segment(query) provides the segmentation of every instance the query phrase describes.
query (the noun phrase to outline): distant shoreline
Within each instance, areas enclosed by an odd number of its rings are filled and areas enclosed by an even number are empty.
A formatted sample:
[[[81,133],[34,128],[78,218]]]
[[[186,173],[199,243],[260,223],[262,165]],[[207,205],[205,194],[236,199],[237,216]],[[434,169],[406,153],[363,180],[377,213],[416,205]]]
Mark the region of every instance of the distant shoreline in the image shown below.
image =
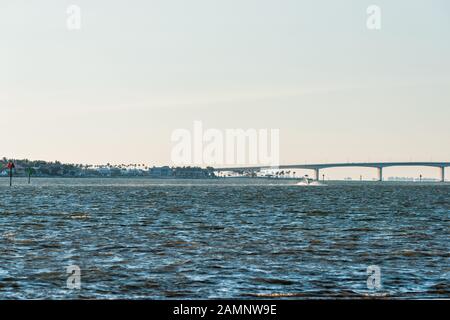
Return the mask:
[[[196,181],[214,181],[221,180],[219,181],[230,180],[256,180],[279,181],[279,182],[286,181],[301,181],[303,177],[291,178],[280,178],[258,177],[226,177],[204,178],[190,178],[172,177],[158,178],[146,176],[113,176],[115,177],[107,176],[77,176],[73,177],[61,176],[40,176],[31,178],[31,185],[34,180],[48,179],[81,180],[89,180],[87,179],[96,180],[150,180],[173,181],[185,181],[189,180]],[[441,182],[437,180],[424,180],[420,181],[404,180],[383,180],[382,182],[375,180],[353,180],[339,179],[337,180],[332,180],[318,181],[325,183],[336,183],[336,182],[353,184],[362,183],[375,183],[373,184],[388,183],[392,184],[399,183],[431,184],[448,184],[450,181]],[[15,176],[13,180],[27,180],[29,177],[21,176]],[[0,180],[9,180],[9,177],[0,176]]]

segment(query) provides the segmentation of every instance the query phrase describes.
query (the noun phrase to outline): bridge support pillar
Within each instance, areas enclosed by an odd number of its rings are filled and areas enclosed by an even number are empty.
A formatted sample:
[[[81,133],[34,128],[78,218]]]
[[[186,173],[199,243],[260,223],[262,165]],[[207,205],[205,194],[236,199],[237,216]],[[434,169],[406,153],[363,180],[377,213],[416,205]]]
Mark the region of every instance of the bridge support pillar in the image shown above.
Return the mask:
[[[378,172],[378,181],[383,181],[383,168],[381,167],[379,167],[377,168]]]
[[[440,170],[440,180],[441,182],[445,182],[445,167],[441,167],[439,168]]]
[[[316,168],[314,169],[315,175],[315,177],[314,177],[316,181],[319,181],[320,177],[320,173],[318,168]]]

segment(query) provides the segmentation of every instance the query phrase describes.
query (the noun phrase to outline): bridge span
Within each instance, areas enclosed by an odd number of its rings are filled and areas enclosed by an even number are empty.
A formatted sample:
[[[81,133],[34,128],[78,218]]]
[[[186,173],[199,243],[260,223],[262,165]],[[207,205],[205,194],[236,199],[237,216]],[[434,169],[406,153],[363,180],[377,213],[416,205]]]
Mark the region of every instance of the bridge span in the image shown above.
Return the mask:
[[[214,168],[215,171],[249,172],[254,171],[259,171],[263,169],[310,169],[315,171],[315,180],[319,180],[321,168],[322,169],[340,167],[368,167],[377,169],[378,175],[378,181],[383,181],[383,168],[390,167],[400,167],[421,166],[434,167],[439,169],[441,182],[445,182],[445,168],[450,166],[450,162],[365,162],[361,163],[334,163],[312,164],[295,164],[291,165],[269,166],[238,167],[220,168]]]

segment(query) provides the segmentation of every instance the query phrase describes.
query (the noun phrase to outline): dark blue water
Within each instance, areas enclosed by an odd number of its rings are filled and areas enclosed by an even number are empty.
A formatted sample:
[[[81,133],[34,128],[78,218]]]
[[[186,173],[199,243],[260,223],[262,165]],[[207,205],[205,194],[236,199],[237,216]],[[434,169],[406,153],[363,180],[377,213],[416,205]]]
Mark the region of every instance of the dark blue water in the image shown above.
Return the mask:
[[[450,209],[450,184],[390,183],[331,183],[322,187],[295,186],[293,181],[233,180],[207,181],[179,181],[108,179],[101,180],[79,179],[35,179],[29,187],[24,180],[17,180],[18,185],[9,189],[7,179],[0,179],[0,298],[145,298],[253,298],[263,297],[326,298],[380,296],[414,298],[450,298],[450,248],[449,243]],[[81,290],[72,290],[67,287],[66,267],[77,264],[81,270]],[[367,268],[370,264],[380,267],[381,287],[371,288],[367,287]]]

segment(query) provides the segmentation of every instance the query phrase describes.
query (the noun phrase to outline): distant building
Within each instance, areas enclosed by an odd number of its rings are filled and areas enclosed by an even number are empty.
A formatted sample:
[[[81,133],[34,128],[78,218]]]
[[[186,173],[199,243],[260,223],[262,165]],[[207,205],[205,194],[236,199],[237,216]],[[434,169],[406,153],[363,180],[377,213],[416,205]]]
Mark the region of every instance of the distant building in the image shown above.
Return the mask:
[[[169,178],[192,179],[200,179],[211,178],[215,177],[214,173],[212,168],[203,169],[199,167],[175,167],[173,168],[166,166],[162,167],[154,167],[150,168],[149,174],[151,178]]]
[[[129,168],[124,171],[122,171],[122,175],[131,176],[139,176],[144,174],[144,171],[140,169],[134,168]]]
[[[111,169],[108,167],[101,167],[97,168],[97,172],[101,175],[104,176],[111,176]]]
[[[177,178],[198,179],[211,178],[215,177],[214,173],[212,168],[203,169],[199,167],[176,167],[178,168],[174,168],[174,176]]]
[[[149,173],[150,177],[155,178],[168,178],[173,177],[173,169],[167,166],[162,166],[164,167],[154,167],[150,168]]]

